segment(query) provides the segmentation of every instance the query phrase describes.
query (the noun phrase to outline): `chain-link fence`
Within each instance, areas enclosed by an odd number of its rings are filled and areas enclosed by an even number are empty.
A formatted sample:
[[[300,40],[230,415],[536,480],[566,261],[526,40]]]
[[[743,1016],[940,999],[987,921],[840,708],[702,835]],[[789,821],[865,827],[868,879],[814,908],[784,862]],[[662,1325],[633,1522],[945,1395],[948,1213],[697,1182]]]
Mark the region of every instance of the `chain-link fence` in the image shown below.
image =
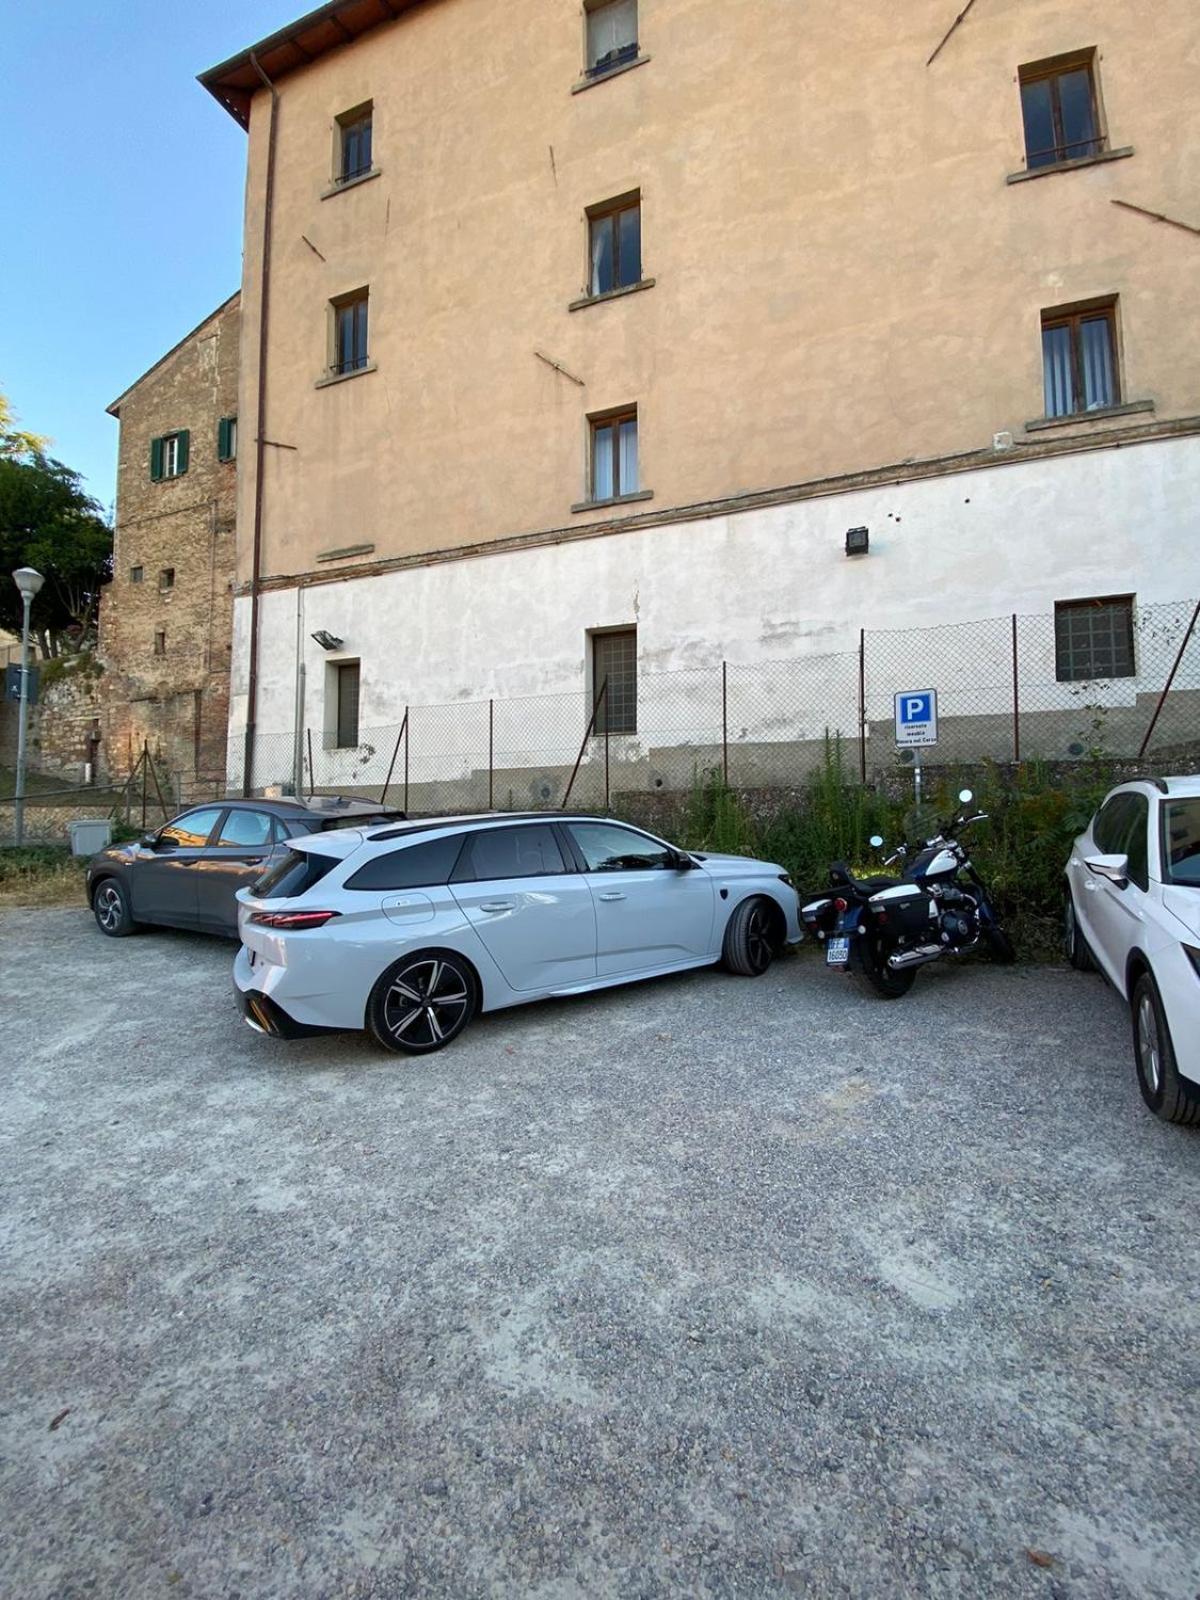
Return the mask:
[[[896,765],[895,695],[934,688],[938,695],[938,742],[919,751],[925,766],[1030,759],[1142,758],[1191,770],[1200,762],[1200,607],[1193,600],[1142,607],[1105,600],[1100,634],[1089,616],[1019,615],[919,629],[860,632],[858,650],[748,665],[730,661],[636,678],[636,731],[604,732],[605,720],[588,692],[408,706],[400,723],[363,730],[355,747],[337,747],[335,735],[317,728],[255,733],[250,790],[340,791],[386,798],[414,812],[607,806],[618,793],[684,789],[714,769],[737,787],[787,787],[802,781],[822,760],[828,738],[836,737],[864,779]],[[230,736],[229,789],[242,788],[243,739]],[[1115,668],[1109,677],[1085,675],[1099,663]]]

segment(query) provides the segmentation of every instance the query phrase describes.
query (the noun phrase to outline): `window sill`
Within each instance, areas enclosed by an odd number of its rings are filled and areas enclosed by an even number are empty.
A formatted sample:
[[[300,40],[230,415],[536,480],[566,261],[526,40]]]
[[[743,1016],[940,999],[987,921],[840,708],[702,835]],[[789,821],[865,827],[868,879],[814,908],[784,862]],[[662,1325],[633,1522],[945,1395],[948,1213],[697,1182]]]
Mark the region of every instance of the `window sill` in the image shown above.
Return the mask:
[[[1027,421],[1024,425],[1026,432],[1032,432],[1055,428],[1067,427],[1143,413],[1152,413],[1156,407],[1152,400],[1139,400],[1118,405],[1049,418],[1043,417]]]
[[[378,370],[375,362],[368,362],[365,366],[345,373],[332,373],[324,376],[315,381],[314,388],[322,388],[352,380]]]
[[[653,497],[653,491],[645,490],[625,495],[602,499],[589,499],[571,506],[572,513],[580,513],[602,508],[618,506],[648,500]]]
[[[621,63],[593,76],[584,76],[571,86],[571,94],[577,94],[608,81],[622,74],[647,63],[652,59],[650,55],[643,53],[628,61]]]
[[[351,178],[334,182],[320,194],[320,199],[325,200],[343,192],[357,187],[381,175],[381,168],[373,167],[367,171]]]
[[[583,296],[568,304],[568,311],[573,312],[594,305],[624,297],[654,287],[656,278],[649,278],[599,294]]]
[[[1076,170],[1129,157],[1134,154],[1134,147],[1122,147],[1095,154],[1031,169],[1026,169],[1007,175],[1005,182],[1010,185],[1044,177],[1057,173]]]

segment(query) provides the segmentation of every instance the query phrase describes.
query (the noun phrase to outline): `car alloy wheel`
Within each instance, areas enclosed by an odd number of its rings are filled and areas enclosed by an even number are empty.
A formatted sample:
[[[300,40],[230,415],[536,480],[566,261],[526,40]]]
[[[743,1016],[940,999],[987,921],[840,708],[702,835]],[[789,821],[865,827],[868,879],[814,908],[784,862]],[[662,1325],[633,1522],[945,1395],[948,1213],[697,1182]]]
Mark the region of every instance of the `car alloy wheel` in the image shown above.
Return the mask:
[[[429,956],[405,965],[391,980],[382,1001],[382,1027],[400,1049],[423,1051],[439,1048],[455,1036],[468,1020],[473,1004],[470,978],[453,962],[443,957]]]
[[[1137,1013],[1137,1049],[1143,1077],[1149,1093],[1153,1096],[1158,1096],[1162,1081],[1162,1054],[1157,1015],[1150,992],[1144,989],[1140,998]]]
[[[123,909],[119,892],[113,884],[104,884],[97,893],[95,900],[96,917],[105,931],[111,933],[119,926]]]
[[[764,906],[759,901],[754,907],[747,924],[745,937],[747,954],[751,965],[756,973],[763,973],[770,966],[773,954],[767,918]]]

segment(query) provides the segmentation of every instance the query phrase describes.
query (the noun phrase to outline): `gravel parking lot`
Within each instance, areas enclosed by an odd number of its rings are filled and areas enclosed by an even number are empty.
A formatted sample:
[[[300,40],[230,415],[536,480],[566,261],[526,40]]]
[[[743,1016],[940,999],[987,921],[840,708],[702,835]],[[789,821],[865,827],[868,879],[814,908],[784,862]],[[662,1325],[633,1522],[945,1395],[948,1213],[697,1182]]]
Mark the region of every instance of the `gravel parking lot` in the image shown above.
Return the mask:
[[[529,1596],[1194,1596],[1200,1587],[1200,1254],[1195,1225],[1200,1136],[1154,1123],[1136,1097],[1123,1007],[1098,981],[1055,968],[932,970],[895,1006],[795,958],[756,983],[710,972],[482,1019],[448,1052],[414,1063],[380,1056],[358,1036],[285,1045],[249,1033],[230,999],[231,946],[177,933],[105,942],[80,911],[1,913],[4,1100],[0,1591],[15,1598]]]

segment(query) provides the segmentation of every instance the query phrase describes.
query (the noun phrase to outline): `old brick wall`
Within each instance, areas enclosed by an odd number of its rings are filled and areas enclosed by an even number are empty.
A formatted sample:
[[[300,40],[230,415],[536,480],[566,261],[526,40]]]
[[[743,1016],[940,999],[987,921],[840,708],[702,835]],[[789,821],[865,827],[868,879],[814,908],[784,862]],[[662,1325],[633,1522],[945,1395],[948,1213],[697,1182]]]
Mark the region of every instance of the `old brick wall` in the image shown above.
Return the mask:
[[[225,776],[235,543],[236,462],[217,458],[220,419],[237,416],[240,299],[236,294],[113,404],[120,426],[113,578],[101,604],[99,654],[103,662],[102,761],[107,774],[123,778],[145,744],[185,786],[200,781],[221,787]],[[189,438],[187,471],[158,482],[151,477],[151,440],[186,428]]]
[[[94,747],[90,735],[102,725],[103,676],[93,655],[89,652],[37,664],[39,671],[38,700],[30,707],[27,752],[29,770],[62,779],[65,785],[84,781],[84,765]],[[15,769],[18,732],[18,705],[14,702],[0,702],[0,768]]]

